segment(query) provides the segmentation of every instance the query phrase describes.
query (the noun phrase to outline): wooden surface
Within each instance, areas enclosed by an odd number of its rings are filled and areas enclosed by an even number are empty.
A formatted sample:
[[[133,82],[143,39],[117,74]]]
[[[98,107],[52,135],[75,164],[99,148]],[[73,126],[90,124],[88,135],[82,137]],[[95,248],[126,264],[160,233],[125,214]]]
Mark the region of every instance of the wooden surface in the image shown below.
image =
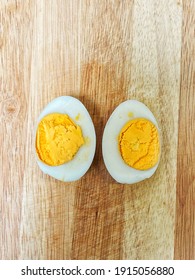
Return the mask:
[[[194,34],[195,22],[195,1],[183,1],[184,9],[183,15],[182,40],[181,78],[181,86],[180,101],[178,147],[177,170],[176,215],[175,240],[175,259],[195,259],[195,155],[194,151],[195,139],[194,129],[195,125],[195,61],[194,57],[195,51],[195,38]]]
[[[195,115],[194,102],[194,24],[195,12],[194,1],[168,0],[101,1],[25,0],[0,0],[0,116],[1,120],[0,135],[1,166],[0,173],[1,186],[0,201],[0,259],[191,259],[195,259],[195,199],[194,186],[195,164],[193,135]],[[37,118],[44,106],[54,98],[62,95],[71,95],[80,99],[89,111],[94,122],[97,135],[97,147],[94,161],[90,169],[82,179],[74,183],[59,182],[42,173],[36,164],[34,150],[34,130]],[[118,184],[112,179],[106,170],[102,160],[101,145],[103,129],[109,116],[116,106],[128,98],[141,100],[152,110],[161,128],[162,144],[162,156],[158,170],[152,178],[141,183],[130,186]]]

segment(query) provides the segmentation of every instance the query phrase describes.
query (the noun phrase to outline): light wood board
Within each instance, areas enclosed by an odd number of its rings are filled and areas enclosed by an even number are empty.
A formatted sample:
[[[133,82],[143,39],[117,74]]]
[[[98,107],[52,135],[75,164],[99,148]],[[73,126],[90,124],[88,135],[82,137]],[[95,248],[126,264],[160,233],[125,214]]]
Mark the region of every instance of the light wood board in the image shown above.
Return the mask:
[[[0,173],[0,259],[154,259],[195,258],[194,184],[195,164],[192,148],[194,113],[194,60],[194,40],[193,42],[194,1],[168,0],[160,1],[156,0],[92,1],[50,0],[32,1],[0,0],[0,116],[1,120],[0,135],[1,166]],[[82,179],[73,183],[60,182],[42,173],[36,164],[34,149],[34,137],[36,121],[42,109],[53,99],[62,95],[71,95],[81,100],[89,111],[95,126],[97,137],[97,148],[92,166]],[[111,113],[125,99],[136,99],[145,103],[155,115],[161,129],[162,143],[162,154],[159,167],[154,175],[150,179],[135,185],[122,185],[115,182],[108,173],[103,163],[101,145],[103,129]]]

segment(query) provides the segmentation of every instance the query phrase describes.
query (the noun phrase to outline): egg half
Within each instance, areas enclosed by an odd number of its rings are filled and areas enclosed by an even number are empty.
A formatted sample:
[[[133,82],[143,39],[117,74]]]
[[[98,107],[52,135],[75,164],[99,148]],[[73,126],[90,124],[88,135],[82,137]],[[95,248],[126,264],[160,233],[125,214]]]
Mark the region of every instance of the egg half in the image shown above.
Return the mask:
[[[41,170],[45,173],[59,180],[67,182],[78,180],[85,174],[91,165],[94,157],[96,145],[96,136],[94,126],[91,118],[85,106],[77,99],[71,96],[62,96],[53,100],[44,108],[39,117],[36,129],[36,137],[35,141],[36,159]]]
[[[161,147],[160,146],[160,137],[158,124],[153,114],[146,105],[136,100],[127,100],[119,105],[112,113],[105,127],[102,142],[102,149],[104,162],[109,173],[118,183],[131,184],[136,183],[152,176],[156,170],[159,164]]]

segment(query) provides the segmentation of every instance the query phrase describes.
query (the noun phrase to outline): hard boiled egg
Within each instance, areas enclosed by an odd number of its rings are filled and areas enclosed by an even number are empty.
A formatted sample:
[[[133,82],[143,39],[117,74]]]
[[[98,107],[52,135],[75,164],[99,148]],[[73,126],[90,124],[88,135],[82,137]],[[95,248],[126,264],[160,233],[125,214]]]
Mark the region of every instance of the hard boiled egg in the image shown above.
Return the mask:
[[[36,129],[36,137],[35,141],[36,159],[41,170],[45,173],[59,180],[67,182],[80,179],[87,171],[91,165],[94,157],[96,144],[96,138],[94,126],[91,118],[85,106],[77,99],[71,96],[61,96],[50,102],[43,110],[38,119],[38,123]]]
[[[156,120],[154,116],[147,106],[136,100],[127,100],[118,106],[111,115],[105,127],[102,142],[102,149],[104,162],[109,173],[117,182],[122,183],[131,184],[136,183],[152,176],[158,167],[160,156],[160,143],[159,128]]]

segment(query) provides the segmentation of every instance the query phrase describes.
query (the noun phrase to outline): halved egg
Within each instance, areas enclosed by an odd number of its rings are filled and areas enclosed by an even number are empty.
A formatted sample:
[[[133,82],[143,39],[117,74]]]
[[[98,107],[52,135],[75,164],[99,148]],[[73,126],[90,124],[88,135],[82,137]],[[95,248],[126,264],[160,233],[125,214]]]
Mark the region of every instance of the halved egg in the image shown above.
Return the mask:
[[[109,173],[118,183],[131,184],[136,183],[152,176],[156,170],[158,166],[160,158],[160,143],[159,128],[156,120],[154,116],[147,106],[136,100],[127,100],[119,105],[112,113],[105,127],[102,142],[102,149],[104,162]]]
[[[67,182],[80,179],[87,171],[91,165],[94,157],[96,144],[96,138],[94,126],[91,118],[85,106],[77,99],[71,96],[61,96],[51,101],[43,110],[38,119],[38,123],[36,129],[35,149],[37,162],[41,170],[45,173],[59,180]]]

